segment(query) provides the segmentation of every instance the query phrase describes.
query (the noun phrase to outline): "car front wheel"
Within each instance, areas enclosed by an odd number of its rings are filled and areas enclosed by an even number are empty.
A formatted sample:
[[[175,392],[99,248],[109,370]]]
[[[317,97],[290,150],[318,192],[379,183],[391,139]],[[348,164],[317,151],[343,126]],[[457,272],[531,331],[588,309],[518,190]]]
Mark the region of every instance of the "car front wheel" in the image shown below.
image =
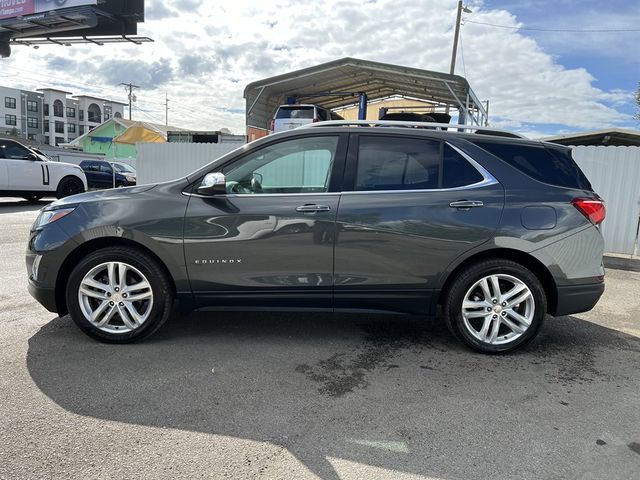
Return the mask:
[[[68,282],[66,296],[67,305],[73,321],[88,335],[100,341],[111,343],[130,343],[147,337],[159,329],[162,324],[169,318],[173,303],[173,292],[168,276],[158,262],[144,252],[137,249],[126,247],[112,247],[99,250],[82,259],[71,274]]]
[[[84,192],[84,187],[83,183],[79,178],[70,176],[62,179],[56,191],[56,197],[59,199]]]
[[[483,353],[505,353],[523,346],[532,340],[537,334],[543,322],[547,308],[545,292],[538,278],[530,270],[515,262],[504,259],[493,259],[480,262],[465,269],[452,284],[448,292],[444,307],[445,318],[452,333],[468,346]]]

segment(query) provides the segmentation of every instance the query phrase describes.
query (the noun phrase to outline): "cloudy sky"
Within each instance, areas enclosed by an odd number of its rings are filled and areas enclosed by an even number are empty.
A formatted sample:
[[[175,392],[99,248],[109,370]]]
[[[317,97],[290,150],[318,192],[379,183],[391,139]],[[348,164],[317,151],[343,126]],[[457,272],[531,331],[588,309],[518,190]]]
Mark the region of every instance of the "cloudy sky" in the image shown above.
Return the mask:
[[[146,0],[146,20],[138,32],[155,40],[153,44],[101,46],[44,46],[39,49],[15,46],[11,59],[0,59],[0,85],[28,88],[51,86],[123,100],[127,97],[119,82],[132,82],[141,86],[133,118],[164,123],[164,93],[170,98],[170,123],[175,126],[205,130],[227,127],[236,133],[244,133],[244,87],[249,82],[347,56],[439,71],[448,71],[457,0],[279,0],[261,1]],[[635,49],[640,43],[640,2],[624,0],[595,1],[549,0],[468,0],[472,14],[465,14],[456,72],[466,77],[481,100],[490,99],[492,124],[535,136],[609,127],[638,128],[632,95],[640,79],[640,57]],[[584,32],[584,30],[635,30],[637,31]]]

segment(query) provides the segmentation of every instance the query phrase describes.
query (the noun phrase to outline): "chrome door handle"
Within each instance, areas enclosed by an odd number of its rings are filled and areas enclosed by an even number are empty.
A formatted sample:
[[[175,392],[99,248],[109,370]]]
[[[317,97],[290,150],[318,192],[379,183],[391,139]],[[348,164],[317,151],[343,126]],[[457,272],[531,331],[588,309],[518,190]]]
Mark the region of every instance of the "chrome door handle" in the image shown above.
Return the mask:
[[[296,212],[308,213],[323,212],[330,211],[330,207],[326,205],[306,204],[296,208]]]
[[[453,208],[466,209],[477,207],[483,207],[484,205],[482,201],[474,201],[462,200],[460,201],[455,201],[450,203],[449,206]]]

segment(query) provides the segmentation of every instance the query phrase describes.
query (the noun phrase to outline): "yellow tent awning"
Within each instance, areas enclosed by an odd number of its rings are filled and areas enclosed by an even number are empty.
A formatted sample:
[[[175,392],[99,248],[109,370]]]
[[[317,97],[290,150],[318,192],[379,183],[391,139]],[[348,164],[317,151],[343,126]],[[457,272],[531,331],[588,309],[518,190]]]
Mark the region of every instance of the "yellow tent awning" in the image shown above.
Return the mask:
[[[166,143],[166,136],[160,132],[146,127],[142,124],[140,125],[135,125],[130,127],[122,134],[113,138],[114,142],[118,143],[135,145],[137,143]]]

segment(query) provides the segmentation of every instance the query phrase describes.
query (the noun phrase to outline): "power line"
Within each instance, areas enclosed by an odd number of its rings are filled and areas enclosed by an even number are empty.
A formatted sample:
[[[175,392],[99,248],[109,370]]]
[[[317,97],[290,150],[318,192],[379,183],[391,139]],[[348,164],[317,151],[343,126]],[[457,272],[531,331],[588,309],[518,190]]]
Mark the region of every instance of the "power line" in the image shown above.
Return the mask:
[[[556,29],[533,27],[517,27],[470,20],[465,18],[463,23],[469,23],[494,27],[506,29],[517,30],[539,31],[544,32],[582,33],[615,33],[636,32],[640,32],[640,29],[568,29]]]
[[[149,114],[145,111],[137,106],[133,106],[135,107],[137,112],[141,113],[149,119],[154,123],[160,125],[162,124],[162,121],[161,121]]]
[[[462,32],[460,32],[460,44],[461,58],[463,67],[464,77],[467,78],[466,67],[465,63],[464,54]]]

